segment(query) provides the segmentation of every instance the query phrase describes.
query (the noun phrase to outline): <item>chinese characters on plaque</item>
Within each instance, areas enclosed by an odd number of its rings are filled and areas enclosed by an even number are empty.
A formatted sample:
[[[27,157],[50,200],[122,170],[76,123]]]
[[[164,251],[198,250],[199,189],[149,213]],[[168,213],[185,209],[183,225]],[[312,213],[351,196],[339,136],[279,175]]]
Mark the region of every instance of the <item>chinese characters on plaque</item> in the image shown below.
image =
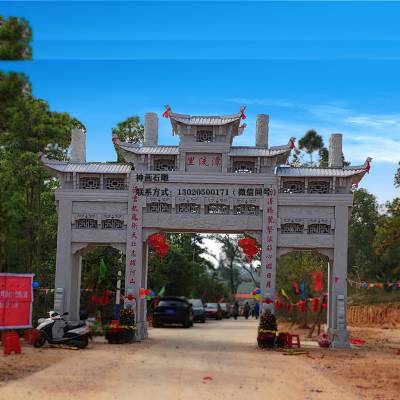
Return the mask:
[[[277,190],[272,187],[267,190],[267,194],[266,198],[267,202],[264,215],[265,220],[263,222],[266,227],[265,243],[262,245],[265,246],[265,252],[266,256],[265,263],[266,275],[264,291],[273,295],[274,294],[270,292],[274,290],[275,259],[274,261],[275,246],[274,239],[276,237],[275,232],[275,214],[276,202],[275,191]]]
[[[201,171],[205,172],[210,171],[221,171],[222,165],[222,159],[221,155],[217,154],[207,154],[191,153],[186,154],[186,171]]]
[[[137,254],[138,225],[138,195],[137,190],[138,192],[138,187],[133,184],[131,192],[131,229],[130,258],[128,270],[129,270],[129,275],[128,277],[129,281],[129,285],[134,286],[136,283]]]

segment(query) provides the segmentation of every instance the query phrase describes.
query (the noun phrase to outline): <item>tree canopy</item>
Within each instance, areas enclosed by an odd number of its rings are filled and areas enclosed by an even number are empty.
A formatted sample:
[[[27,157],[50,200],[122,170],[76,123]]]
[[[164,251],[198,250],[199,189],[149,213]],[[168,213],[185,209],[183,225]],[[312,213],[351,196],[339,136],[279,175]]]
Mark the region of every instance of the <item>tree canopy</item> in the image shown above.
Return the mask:
[[[30,45],[32,38],[32,31],[28,22],[24,18],[14,17],[5,18],[0,15],[0,60],[27,60],[32,58],[32,51]]]
[[[314,129],[309,129],[305,134],[298,142],[299,146],[300,149],[304,149],[306,152],[310,157],[310,162],[311,166],[313,164],[313,160],[312,156],[314,151],[320,151],[324,148],[324,144],[322,136],[317,133]],[[321,153],[324,157],[325,153],[325,152]]]
[[[44,282],[51,283],[54,275],[57,220],[53,190],[57,186],[57,182],[48,176],[39,159],[39,153],[45,153],[49,158],[65,159],[70,141],[70,133],[73,119],[67,114],[52,111],[46,102],[33,96],[30,90],[30,84],[26,76],[21,74],[0,72],[0,101],[2,105],[0,109],[0,182],[2,189],[0,193],[0,271],[33,272]]]

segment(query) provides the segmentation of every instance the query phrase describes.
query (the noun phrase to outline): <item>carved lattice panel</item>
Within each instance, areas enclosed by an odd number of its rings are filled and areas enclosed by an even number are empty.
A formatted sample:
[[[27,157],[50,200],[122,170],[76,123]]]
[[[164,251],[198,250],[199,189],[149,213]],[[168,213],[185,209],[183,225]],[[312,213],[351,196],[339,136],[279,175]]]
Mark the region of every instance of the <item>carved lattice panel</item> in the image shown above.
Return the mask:
[[[74,224],[74,228],[79,229],[97,229],[97,220],[93,219],[77,219]]]
[[[198,129],[196,133],[196,142],[209,142],[207,143],[213,142],[213,131],[210,129]]]
[[[151,203],[147,204],[147,212],[150,213],[171,213],[172,206],[168,203],[158,202],[153,202],[155,203]]]
[[[259,213],[259,207],[255,205],[249,204],[240,204],[242,205],[238,205],[234,206],[234,214],[237,215],[258,215]]]
[[[123,229],[124,227],[124,221],[119,219],[104,219],[106,220],[102,220],[102,229]]]
[[[210,204],[206,206],[206,212],[207,214],[211,214],[228,215],[229,213],[229,205],[223,204]]]
[[[283,184],[283,189],[282,191],[286,193],[304,193],[305,191],[305,186],[304,181],[284,181]]]
[[[256,170],[255,163],[250,161],[235,161],[233,164],[233,172],[238,173],[254,173]]]
[[[308,233],[311,234],[329,234],[331,233],[331,229],[330,225],[324,224],[311,224],[309,225],[308,226]]]
[[[180,204],[176,204],[176,212],[179,213],[198,214],[200,214],[200,205],[195,203],[178,203]]]
[[[304,227],[304,225],[303,224],[295,223],[286,223],[281,225],[281,233],[290,234],[292,234],[303,233]]]
[[[100,187],[100,177],[80,177],[79,180],[79,188],[82,189],[99,189]]]
[[[111,177],[109,178],[105,178],[104,181],[104,188],[107,190],[126,190],[127,188],[127,186],[125,182],[125,179],[121,177]]]
[[[160,158],[162,159],[155,159],[154,164],[154,170],[157,171],[174,171],[175,169],[175,160],[173,159],[166,159]]]
[[[330,187],[329,182],[325,181],[310,181],[308,185],[308,193],[327,194],[330,192]]]

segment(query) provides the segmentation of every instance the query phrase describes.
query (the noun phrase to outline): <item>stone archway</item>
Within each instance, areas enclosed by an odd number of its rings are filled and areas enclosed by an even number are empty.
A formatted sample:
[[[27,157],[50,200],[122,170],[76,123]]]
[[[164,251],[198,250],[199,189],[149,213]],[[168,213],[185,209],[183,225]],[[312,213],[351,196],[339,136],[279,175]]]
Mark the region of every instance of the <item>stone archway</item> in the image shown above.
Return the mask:
[[[243,133],[244,107],[236,114],[217,116],[196,116],[174,113],[169,106],[163,115],[171,121],[172,133],[179,136],[179,146],[158,146],[158,118],[156,113],[146,113],[145,119],[144,145],[122,142],[114,135],[111,140],[123,159],[124,163],[85,163],[85,134],[78,129],[72,131],[72,162],[65,162],[40,158],[48,171],[60,180],[60,187],[55,193],[58,210],[58,218],[55,309],[70,311],[72,317],[77,318],[76,296],[79,285],[79,251],[84,249],[86,243],[102,245],[117,243],[126,254],[125,291],[139,298],[139,289],[147,285],[147,238],[150,231],[225,231],[256,232],[256,239],[262,247],[260,287],[264,298],[275,296],[276,258],[287,248],[298,249],[312,247],[326,252],[330,260],[331,295],[330,330],[338,346],[345,347],[347,343],[346,316],[345,312],[346,292],[348,220],[352,204],[352,189],[370,169],[370,158],[361,166],[343,166],[342,134],[332,134],[330,139],[328,168],[293,167],[287,164],[294,145],[294,137],[286,144],[279,146],[268,146],[269,116],[262,114],[257,116],[255,146],[233,146],[233,139]],[[144,301],[137,301],[138,339],[147,337]]]

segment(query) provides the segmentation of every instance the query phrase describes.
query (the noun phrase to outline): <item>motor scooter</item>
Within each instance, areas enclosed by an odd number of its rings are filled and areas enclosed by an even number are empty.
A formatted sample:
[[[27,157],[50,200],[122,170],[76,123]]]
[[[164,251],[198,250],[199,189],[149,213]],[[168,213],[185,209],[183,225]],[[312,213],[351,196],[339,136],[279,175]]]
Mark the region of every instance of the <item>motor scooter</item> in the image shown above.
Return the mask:
[[[46,341],[50,344],[75,346],[82,349],[88,346],[89,338],[92,339],[89,326],[84,322],[81,321],[76,323],[68,322],[65,318],[69,313],[65,312],[61,315],[54,311],[49,311],[49,318],[43,319],[39,319],[37,329],[40,333],[34,342],[34,347],[39,348],[43,346]]]

